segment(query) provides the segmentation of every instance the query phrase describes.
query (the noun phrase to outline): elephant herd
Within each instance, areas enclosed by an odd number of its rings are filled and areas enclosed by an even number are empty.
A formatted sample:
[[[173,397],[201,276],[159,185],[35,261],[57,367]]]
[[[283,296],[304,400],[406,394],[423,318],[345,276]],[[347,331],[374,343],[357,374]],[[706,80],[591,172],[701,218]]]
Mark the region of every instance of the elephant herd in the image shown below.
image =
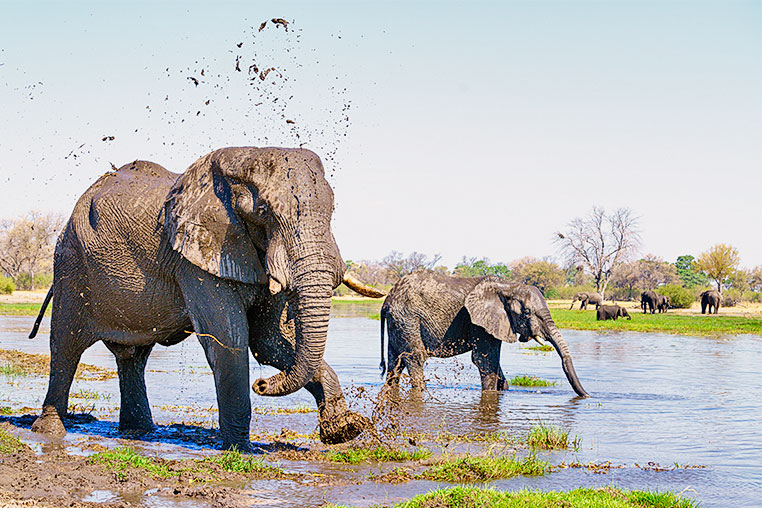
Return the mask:
[[[53,282],[29,338],[34,338],[46,307],[52,303],[49,382],[41,413],[31,430],[52,435],[62,435],[72,381],[83,351],[101,340],[116,358],[121,396],[119,423],[121,431],[149,431],[154,428],[144,375],[147,359],[156,345],[171,347],[195,332],[214,376],[222,447],[248,450],[251,407],[249,389],[262,396],[284,396],[305,387],[316,400],[321,441],[334,444],[355,438],[368,424],[367,418],[348,410],[336,373],[323,359],[333,290],[341,283],[366,296],[379,297],[384,295],[349,275],[330,226],[335,199],[319,157],[307,149],[243,147],[218,149],[200,158],[180,175],[149,161],[135,161],[102,176],[81,196],[55,246]],[[408,368],[416,391],[423,387],[422,365],[427,356],[450,356],[470,350],[486,391],[508,388],[498,360],[502,342],[548,340],[557,351],[566,377],[578,396],[588,396],[575,372],[568,346],[553,322],[543,296],[536,288],[491,277],[462,279],[431,272],[409,274],[393,287],[382,308],[382,347],[384,321],[389,324],[389,387],[397,383],[402,367]],[[281,372],[249,383],[249,349],[260,363],[273,366]]]

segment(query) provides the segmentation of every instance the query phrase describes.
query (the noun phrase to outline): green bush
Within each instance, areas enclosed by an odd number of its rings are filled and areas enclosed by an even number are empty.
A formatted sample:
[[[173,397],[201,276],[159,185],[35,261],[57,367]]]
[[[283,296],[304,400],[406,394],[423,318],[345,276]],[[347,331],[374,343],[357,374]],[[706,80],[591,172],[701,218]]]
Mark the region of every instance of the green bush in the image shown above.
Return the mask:
[[[743,292],[743,300],[749,302],[758,303],[762,303],[762,293],[755,291],[748,290]]]
[[[11,294],[15,291],[16,287],[12,279],[11,278],[0,275],[0,294]]]
[[[733,307],[737,305],[742,299],[742,292],[736,289],[728,289],[722,292],[722,301],[720,305],[722,307]]]
[[[605,298],[606,300],[623,301],[639,301],[642,290],[637,288],[630,289],[617,287],[613,287],[609,286],[606,291]]]
[[[554,287],[550,287],[545,290],[544,296],[546,300],[551,300],[560,299],[560,294],[558,289]]]
[[[677,284],[668,284],[657,288],[656,292],[662,295],[669,297],[670,301],[670,308],[689,308],[695,300],[694,291]]]
[[[558,293],[557,299],[572,299],[577,293],[582,292],[595,292],[595,286],[563,286],[556,289]]]
[[[52,284],[53,278],[53,274],[48,272],[49,273],[43,273],[35,274],[34,279],[34,287],[36,290],[45,288],[49,288]],[[28,273],[22,273],[17,278],[17,285],[19,290],[27,290],[31,289],[30,277]]]

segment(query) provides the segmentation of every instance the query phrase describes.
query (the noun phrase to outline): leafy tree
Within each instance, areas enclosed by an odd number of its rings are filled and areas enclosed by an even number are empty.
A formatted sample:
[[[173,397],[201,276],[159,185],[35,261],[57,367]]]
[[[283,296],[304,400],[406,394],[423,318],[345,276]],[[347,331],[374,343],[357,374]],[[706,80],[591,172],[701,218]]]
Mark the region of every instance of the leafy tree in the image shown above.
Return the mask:
[[[682,283],[683,287],[690,288],[698,286],[704,286],[708,284],[708,279],[706,275],[696,270],[694,267],[695,258],[691,255],[683,255],[678,257],[674,265],[676,268],[677,274]]]
[[[748,290],[750,287],[749,281],[751,278],[751,274],[745,270],[739,269],[730,273],[723,282],[723,285],[728,288],[737,290],[741,292]]]
[[[593,276],[597,290],[603,297],[611,274],[617,266],[626,261],[636,252],[640,242],[637,220],[629,208],[619,208],[609,215],[601,207],[594,207],[587,217],[573,219],[568,225],[565,232],[556,232],[556,242],[569,265],[580,265]]]
[[[454,267],[453,274],[462,277],[477,277],[491,275],[496,275],[501,277],[508,278],[511,274],[510,269],[504,263],[491,264],[488,258],[479,259],[475,258],[468,258],[464,256],[461,261]]]
[[[735,247],[721,243],[715,245],[699,256],[695,263],[695,269],[704,272],[710,279],[714,280],[717,286],[717,290],[721,292],[723,281],[736,271],[739,260],[739,253]]]
[[[510,263],[511,275],[511,279],[521,283],[535,286],[545,295],[547,289],[563,284],[565,277],[565,272],[555,263],[546,259],[541,260],[536,258],[529,257],[525,257],[514,261]]]

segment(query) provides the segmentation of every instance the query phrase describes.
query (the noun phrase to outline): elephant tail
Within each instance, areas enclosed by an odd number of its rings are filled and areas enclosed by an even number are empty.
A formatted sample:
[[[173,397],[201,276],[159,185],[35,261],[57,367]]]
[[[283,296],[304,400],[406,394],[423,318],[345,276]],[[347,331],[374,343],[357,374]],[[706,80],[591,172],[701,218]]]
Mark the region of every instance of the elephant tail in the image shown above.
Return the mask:
[[[53,294],[53,286],[52,284],[42,304],[40,311],[31,331],[29,336],[29,340],[35,338],[47,307],[48,306]]]
[[[387,367],[385,354],[384,347],[384,343],[385,323],[387,315],[387,309],[384,304],[380,312],[380,344],[381,346],[380,351],[381,355],[381,359],[379,367],[382,378],[386,372]]]

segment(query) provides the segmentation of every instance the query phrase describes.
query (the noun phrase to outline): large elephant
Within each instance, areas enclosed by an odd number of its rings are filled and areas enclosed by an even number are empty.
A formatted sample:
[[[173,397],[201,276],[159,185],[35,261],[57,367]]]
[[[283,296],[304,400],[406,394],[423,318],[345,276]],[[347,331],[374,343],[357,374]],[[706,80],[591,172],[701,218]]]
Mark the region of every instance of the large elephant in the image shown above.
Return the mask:
[[[662,295],[657,294],[656,303],[657,309],[659,313],[666,313],[669,308],[670,304],[670,300],[668,296]]]
[[[641,293],[641,307],[645,315],[648,309],[652,315],[656,311],[658,305],[659,297],[654,291],[650,290],[646,290]]]
[[[700,295],[701,309],[702,307],[701,313],[705,314],[708,308],[709,314],[717,314],[720,306],[722,302],[722,295],[719,291],[715,290],[708,290],[701,293]]]
[[[116,356],[121,394],[120,430],[150,430],[153,426],[143,373],[150,351],[157,343],[168,347],[196,332],[214,375],[223,448],[248,449],[251,412],[248,346],[256,358],[281,370],[277,375],[255,381],[252,387],[258,395],[282,396],[306,387],[314,394],[320,410],[321,435],[327,443],[350,439],[357,434],[360,417],[348,413],[334,372],[323,361],[332,290],[343,281],[365,291],[349,279],[330,227],[334,199],[319,158],[307,149],[249,148],[222,148],[200,158],[179,176],[152,162],[136,161],[101,177],[78,201],[55,249],[52,297],[50,380],[42,411],[32,427],[35,431],[58,434],[66,432],[61,421],[66,413],[71,382],[83,351],[99,340]]]
[[[597,320],[616,320],[620,317],[625,317],[629,320],[631,317],[625,308],[617,305],[602,305],[598,307],[596,317]]]
[[[583,398],[588,396],[575,373],[569,349],[551,317],[545,299],[536,287],[510,282],[495,276],[471,278],[452,277],[434,271],[416,271],[400,279],[390,291],[381,309],[381,375],[387,370],[384,360],[384,323],[388,320],[388,372],[386,383],[389,388],[396,389],[402,370],[407,367],[414,391],[420,391],[424,388],[423,365],[428,356],[449,357],[471,351],[471,359],[480,372],[482,390],[503,390],[509,388],[499,363],[502,342],[526,341],[544,338],[552,344],[562,359],[562,367],[574,391]]]
[[[597,310],[599,305],[601,305],[603,301],[601,295],[595,292],[578,292],[574,297],[571,303],[570,310],[572,309],[576,301],[581,301],[580,310],[585,310],[588,304],[595,305]]]

